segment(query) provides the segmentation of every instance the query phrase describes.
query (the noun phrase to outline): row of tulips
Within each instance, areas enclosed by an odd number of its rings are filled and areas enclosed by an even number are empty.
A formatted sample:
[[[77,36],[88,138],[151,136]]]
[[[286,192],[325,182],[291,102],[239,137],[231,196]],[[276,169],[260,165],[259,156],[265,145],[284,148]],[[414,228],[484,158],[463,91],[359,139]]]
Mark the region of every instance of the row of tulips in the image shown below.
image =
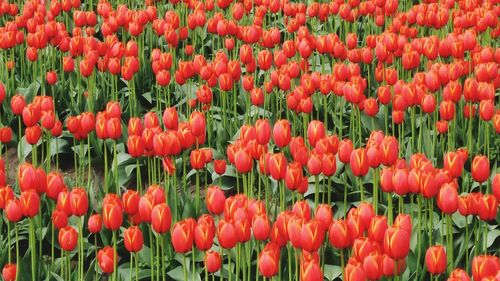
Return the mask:
[[[497,98],[500,85],[499,4],[489,0],[402,2],[395,0],[305,1],[270,0],[110,1],[50,0],[0,1],[0,151],[4,158],[0,160],[0,247],[3,280],[216,280],[336,280],[499,280],[498,238],[500,179],[498,171],[500,120]]]

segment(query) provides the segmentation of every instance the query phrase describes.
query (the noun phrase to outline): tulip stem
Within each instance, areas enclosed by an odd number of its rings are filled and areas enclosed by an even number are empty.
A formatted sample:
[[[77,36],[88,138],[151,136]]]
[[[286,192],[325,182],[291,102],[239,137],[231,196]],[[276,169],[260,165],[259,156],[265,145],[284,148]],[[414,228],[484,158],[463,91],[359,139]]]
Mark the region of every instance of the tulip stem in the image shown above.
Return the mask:
[[[29,225],[29,237],[31,256],[31,268],[32,272],[31,273],[32,277],[32,281],[36,281],[36,248],[35,250],[36,245],[35,236],[34,238],[35,233],[34,222],[34,218],[30,218]]]
[[[452,233],[452,226],[451,215],[446,215],[447,236],[447,244],[448,250],[447,248],[448,266],[448,272],[451,272],[453,269],[453,243],[452,238],[453,240]]]
[[[98,248],[97,247],[97,236],[95,233],[94,236],[95,258],[97,259]],[[97,264],[98,266],[97,260],[94,267],[95,273],[95,279],[93,280],[98,280],[98,268]]]
[[[393,222],[393,204],[392,195],[391,193],[387,193],[387,199],[388,203],[387,210],[387,215],[389,223],[390,224],[394,223]]]
[[[147,228],[149,229],[149,233],[150,251],[150,263],[151,269],[150,274],[151,280],[154,280],[154,250],[153,243],[152,232],[151,228]]]
[[[19,243],[18,232],[17,225],[18,224],[14,223],[15,235],[16,239],[15,244],[16,242],[16,269],[19,270]],[[16,276],[15,280],[17,281],[18,279],[18,275],[20,275],[16,273]]]
[[[113,248],[114,255],[113,264],[114,268],[113,275],[113,280],[116,281],[117,279],[117,252],[116,243],[117,245],[116,231],[114,231],[112,232]]]
[[[319,179],[318,175],[315,175],[315,206],[317,209],[319,202]]]

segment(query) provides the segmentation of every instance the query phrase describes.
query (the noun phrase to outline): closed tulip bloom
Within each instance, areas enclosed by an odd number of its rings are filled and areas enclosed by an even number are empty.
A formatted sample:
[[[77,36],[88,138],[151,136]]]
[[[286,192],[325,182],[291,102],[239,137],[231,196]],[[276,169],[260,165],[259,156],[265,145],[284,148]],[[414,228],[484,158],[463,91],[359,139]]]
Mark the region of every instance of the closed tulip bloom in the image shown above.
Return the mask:
[[[209,273],[214,273],[220,270],[220,269],[222,265],[222,260],[220,255],[217,251],[210,250],[205,253],[204,263],[206,268]]]
[[[173,227],[171,233],[171,241],[175,252],[180,253],[184,253],[189,252],[192,248],[194,242],[194,238],[190,224],[185,220],[176,223]]]
[[[344,280],[347,281],[362,281],[366,280],[366,277],[363,268],[362,264],[355,265],[351,264],[347,264],[344,271]]]
[[[105,273],[109,274],[113,273],[114,269],[115,254],[115,250],[111,247],[107,246],[102,249],[98,251],[97,257],[97,261],[102,272]]]
[[[271,127],[268,119],[260,119],[255,122],[256,139],[259,144],[264,145],[268,144],[269,141],[271,136]]]
[[[491,275],[493,276],[500,271],[500,262],[498,257],[494,256],[485,255],[475,256],[472,262],[472,275],[474,280],[482,280],[486,277]]]
[[[268,217],[267,214],[263,213],[264,214],[257,214],[253,217],[252,224],[252,231],[256,240],[261,241],[262,241],[266,240],[269,236],[271,228],[270,222]]]
[[[383,216],[375,216],[371,221],[370,225],[368,229],[368,237],[372,240],[379,243],[383,242],[385,232],[388,228],[387,217]]]
[[[279,248],[275,245],[271,243],[265,246],[263,250],[259,254],[257,263],[259,271],[264,277],[269,278],[273,277],[278,273],[279,267]]]
[[[363,270],[365,274],[365,277],[369,280],[378,280],[382,277],[383,273],[383,267],[382,269],[383,263],[383,256],[377,252],[373,252],[364,258],[363,263]]]
[[[102,211],[102,215],[104,226],[108,229],[112,231],[118,230],[122,224],[123,220],[123,212],[122,208],[120,204],[112,203],[106,203],[108,204],[103,204]]]
[[[236,152],[235,157],[235,164],[236,168],[239,173],[246,173],[250,172],[253,167],[253,161],[250,155],[246,149],[241,149]]]
[[[390,258],[388,255],[384,254],[383,257],[383,272],[384,276],[389,277],[403,273],[406,267],[406,263],[405,259],[403,259],[397,260],[397,266],[396,268],[396,263],[394,259]]]
[[[134,215],[138,213],[139,211],[139,206],[140,196],[138,192],[133,190],[127,190],[122,196],[122,204],[125,212],[129,215]]]
[[[47,197],[48,197],[53,200],[57,200],[58,197],[60,192],[66,189],[66,186],[64,182],[63,176],[59,173],[55,172],[52,172],[47,175],[47,189],[46,193]]]
[[[192,134],[196,137],[200,136],[205,134],[206,130],[206,120],[204,114],[198,111],[194,111],[191,115],[189,120],[189,124],[191,129]]]
[[[196,247],[200,250],[204,251],[209,249],[212,247],[215,234],[215,228],[212,221],[212,225],[206,222],[201,221],[197,224],[194,231],[194,240]]]
[[[301,266],[300,275],[300,280],[307,281],[313,281],[320,280],[323,278],[323,274],[317,260],[312,260],[310,261],[302,262]]]
[[[166,203],[161,203],[161,204],[154,206],[151,213],[151,221],[153,230],[157,233],[161,234],[165,233],[169,231],[171,225],[172,219],[171,211],[169,207]]]
[[[90,216],[87,223],[89,232],[94,234],[100,232],[102,228],[102,219],[100,215],[98,214],[94,214]]]
[[[347,223],[343,220],[333,220],[330,226],[329,231],[329,240],[332,246],[333,246],[338,249],[344,249],[349,247],[352,245],[352,241],[350,236],[348,232]]]
[[[283,120],[278,120],[275,124],[273,128],[273,139],[276,145],[280,148],[282,148],[286,146],[290,143],[291,139],[291,130],[289,121],[287,120],[281,119]]]
[[[453,178],[457,178],[462,174],[464,163],[462,158],[458,153],[454,152],[449,152],[447,153],[446,153],[443,160],[444,160],[444,169],[448,170]]]
[[[301,243],[302,249],[307,250],[305,251],[312,252],[317,251],[324,241],[325,231],[321,222],[315,219],[312,219],[302,225],[301,232]]]
[[[333,216],[333,212],[331,207],[327,204],[319,204],[315,211],[315,215],[314,218],[319,221],[322,225],[324,230],[328,230],[332,221]]]
[[[143,234],[139,227],[135,226],[131,226],[125,230],[123,234],[125,247],[128,251],[132,253],[139,252],[143,247],[144,241]]]
[[[439,191],[437,199],[438,206],[443,213],[450,215],[456,212],[458,208],[458,193],[457,189],[454,185],[450,183],[447,183],[443,185]]]
[[[387,229],[386,234],[385,232],[383,247],[384,245],[384,252],[390,257],[394,259],[401,259],[407,256],[409,251],[410,243],[410,234],[405,230],[392,227]]]
[[[489,161],[487,157],[482,155],[476,155],[473,160],[472,162],[471,169],[472,176],[474,180],[480,183],[487,181],[490,175],[490,165]]]
[[[398,142],[395,137],[391,136],[385,136],[380,145],[381,159],[382,164],[386,166],[390,166],[396,163],[399,153],[399,146]]]
[[[490,194],[482,196],[477,205],[479,218],[484,221],[488,221],[493,220],[496,218],[498,207],[498,202],[494,195]]]
[[[344,139],[339,143],[338,152],[338,156],[340,161],[345,164],[349,163],[351,156],[352,153],[354,148],[353,147],[352,141],[348,139]]]
[[[84,189],[82,188],[74,188],[70,193],[70,205],[72,214],[76,216],[82,216],[86,214],[88,209],[89,204],[87,195]]]
[[[308,161],[307,162],[307,167],[309,171],[310,174],[316,176],[320,174],[322,172],[323,168],[322,166],[323,162],[322,156],[318,154],[314,153],[312,153],[309,157]]]
[[[6,205],[5,209],[6,217],[9,221],[10,222],[17,222],[22,218],[23,214],[20,201],[17,199],[12,199],[7,202]]]
[[[224,220],[220,220],[217,227],[217,236],[221,247],[225,249],[230,249],[234,247],[236,245],[237,241],[236,230],[234,224],[230,222]]]
[[[16,280],[17,270],[16,264],[14,264],[10,263],[12,264],[7,264],[3,267],[2,272],[2,276],[3,280],[8,281],[12,281]]]
[[[207,209],[210,213],[218,215],[222,213],[224,211],[224,207],[226,199],[224,192],[217,186],[210,186],[207,190],[207,191],[205,199]]]
[[[14,199],[14,193],[12,189],[8,186],[3,186],[5,187],[0,187],[0,209],[3,210],[5,209],[6,205],[7,202]]]
[[[469,276],[465,270],[458,268],[454,270],[450,273],[448,280],[449,281],[470,281],[470,277]]]
[[[277,154],[272,154],[270,158],[269,159],[268,164],[270,173],[273,179],[277,180],[281,180],[285,178],[286,173],[287,169],[287,160],[283,153],[275,153]]]
[[[494,177],[492,181],[492,191],[498,202],[499,201],[500,203],[500,173],[497,173]]]
[[[221,175],[225,174],[226,170],[226,165],[227,165],[225,160],[223,159],[215,159],[213,163],[214,167],[214,171],[219,175]]]
[[[357,212],[364,229],[368,229],[370,226],[372,220],[375,216],[374,208],[373,207],[370,203],[363,202],[358,205]]]
[[[368,157],[365,149],[363,148],[358,148],[351,153],[350,158],[349,165],[350,163],[351,170],[355,176],[361,177],[365,176],[368,172],[369,168]]]
[[[71,226],[67,226],[59,230],[58,238],[60,246],[65,251],[71,252],[75,249],[78,239],[78,234],[76,230],[72,227]]]
[[[425,257],[425,261],[427,269],[431,274],[435,275],[443,273],[446,271],[446,266],[447,262],[446,253],[444,247],[440,245],[436,245],[427,249]]]
[[[68,216],[63,212],[56,209],[52,213],[52,223],[53,223],[55,228],[58,229],[60,229],[68,225]]]
[[[19,199],[23,213],[24,216],[32,218],[38,214],[40,205],[40,198],[38,194],[33,190],[29,190],[21,193],[20,199]]]
[[[316,146],[317,141],[325,136],[325,128],[323,122],[316,120],[314,120],[309,123],[307,130],[307,134],[308,140],[311,146]]]
[[[136,158],[141,157],[144,152],[145,149],[142,137],[141,135],[130,135],[127,140],[127,148],[128,152],[132,157]]]

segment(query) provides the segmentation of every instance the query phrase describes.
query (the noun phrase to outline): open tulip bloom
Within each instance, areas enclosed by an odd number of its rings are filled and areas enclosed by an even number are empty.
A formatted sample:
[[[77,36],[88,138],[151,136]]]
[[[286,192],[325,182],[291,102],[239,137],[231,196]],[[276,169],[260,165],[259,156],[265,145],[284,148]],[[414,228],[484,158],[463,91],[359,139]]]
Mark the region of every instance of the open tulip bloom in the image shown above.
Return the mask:
[[[0,0],[0,239],[2,279],[11,281],[40,280],[324,280],[499,280],[500,126],[500,9],[497,0],[459,1],[336,0],[324,1],[247,0],[137,1],[78,0],[22,1]]]

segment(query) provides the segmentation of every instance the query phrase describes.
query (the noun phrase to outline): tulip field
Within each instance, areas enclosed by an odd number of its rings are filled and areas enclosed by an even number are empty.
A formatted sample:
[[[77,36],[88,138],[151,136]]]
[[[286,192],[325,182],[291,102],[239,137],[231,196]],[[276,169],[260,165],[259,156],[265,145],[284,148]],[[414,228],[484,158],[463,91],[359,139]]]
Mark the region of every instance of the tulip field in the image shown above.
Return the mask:
[[[0,0],[0,265],[2,281],[86,281],[189,280],[228,281],[335,280],[500,281],[500,2],[496,0],[182,0]]]

